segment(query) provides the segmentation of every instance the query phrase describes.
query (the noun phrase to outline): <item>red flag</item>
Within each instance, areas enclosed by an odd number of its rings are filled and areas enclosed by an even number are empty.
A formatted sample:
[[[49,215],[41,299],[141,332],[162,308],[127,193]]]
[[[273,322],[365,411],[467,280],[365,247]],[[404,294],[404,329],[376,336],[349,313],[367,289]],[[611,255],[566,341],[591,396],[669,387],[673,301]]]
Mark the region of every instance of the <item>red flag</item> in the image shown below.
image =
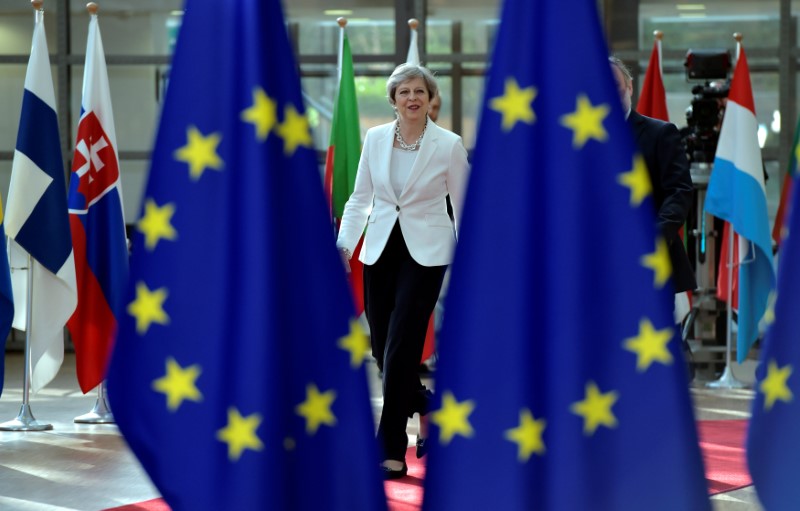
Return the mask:
[[[655,42],[653,48],[647,69],[643,86],[636,109],[640,114],[665,121],[669,121],[666,99],[666,95],[662,77],[661,64],[661,42],[659,33]]]

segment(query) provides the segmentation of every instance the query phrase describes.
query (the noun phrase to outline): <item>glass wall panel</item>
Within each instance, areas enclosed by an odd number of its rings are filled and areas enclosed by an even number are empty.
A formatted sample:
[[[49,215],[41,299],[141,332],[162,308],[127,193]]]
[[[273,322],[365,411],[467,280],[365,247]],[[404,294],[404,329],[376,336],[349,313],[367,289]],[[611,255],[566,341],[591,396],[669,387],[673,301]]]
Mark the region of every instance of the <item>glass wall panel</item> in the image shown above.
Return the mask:
[[[395,41],[394,9],[383,9],[369,8],[367,9],[353,9],[351,14],[344,16],[349,20],[346,28],[353,55],[365,54],[370,55],[394,55]],[[332,15],[325,15],[321,10],[318,14],[305,11],[302,15],[289,18],[293,22],[297,22],[299,27],[299,54],[304,55],[325,54],[336,55],[338,51],[339,27],[336,20],[338,16]],[[286,10],[291,13],[294,9],[290,8]]]
[[[386,87],[387,80],[394,68],[393,64],[387,64],[384,68],[384,73],[380,76],[364,76],[356,78],[356,91],[358,96],[359,106],[359,112],[361,120],[362,129],[367,129],[394,120],[395,116],[394,111],[387,96]]]
[[[34,23],[34,13],[29,2],[7,2],[0,2],[0,55],[29,55],[31,47]],[[53,55],[56,51],[57,31],[56,32],[57,10],[54,1],[52,5],[48,4],[45,10],[45,29],[49,52]]]
[[[467,76],[462,81],[463,88],[462,107],[463,111],[462,136],[466,148],[471,152],[474,147],[477,128],[477,123],[480,117],[480,110],[482,106],[483,93],[485,82],[484,76]]]
[[[99,4],[98,18],[106,55],[164,55],[172,53],[170,45],[180,24],[182,4],[181,0],[144,1],[135,9],[131,7],[131,2],[116,0],[105,0]],[[83,3],[73,2],[71,10],[71,38],[72,52],[76,54],[85,54],[87,32],[89,17]]]
[[[21,108],[25,77],[27,64],[8,64],[0,66],[0,95],[3,99],[0,103],[0,119],[4,119],[0,124],[0,151],[13,151],[15,147]]]
[[[160,108],[158,97],[159,82],[157,66],[112,65],[108,66],[109,84],[115,121],[118,147],[118,151],[150,151],[154,140]],[[84,65],[75,65],[72,72],[72,117],[70,125],[71,133],[69,139],[73,142],[81,112],[81,101]]]
[[[657,29],[664,32],[663,49],[689,49],[727,48],[732,50],[735,46],[732,34],[737,31],[744,35],[744,43],[747,48],[768,48],[777,47],[779,43],[779,0],[706,0],[702,2],[666,2],[654,0],[642,0],[639,9],[639,30],[640,48],[652,48],[652,32]]]
[[[123,194],[123,204],[126,225],[134,224],[138,221],[142,207],[144,193],[150,168],[150,160],[122,160],[120,163],[120,170]]]

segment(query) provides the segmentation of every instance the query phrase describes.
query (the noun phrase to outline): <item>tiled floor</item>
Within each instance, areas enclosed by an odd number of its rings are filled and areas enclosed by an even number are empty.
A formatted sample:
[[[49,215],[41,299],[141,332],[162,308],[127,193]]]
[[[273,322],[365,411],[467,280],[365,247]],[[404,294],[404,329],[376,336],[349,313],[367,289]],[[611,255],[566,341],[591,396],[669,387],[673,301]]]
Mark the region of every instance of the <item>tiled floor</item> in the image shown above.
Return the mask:
[[[77,385],[74,356],[68,354],[61,371],[54,382],[30,400],[35,419],[53,425],[53,430],[44,432],[0,432],[0,511],[94,511],[154,498],[158,495],[119,435],[115,425],[83,425],[73,423],[74,417],[88,412],[95,403],[96,395],[83,396]],[[692,390],[698,419],[740,419],[748,417],[753,392],[749,390],[708,390],[697,382]],[[0,404],[0,423],[15,418],[22,402],[22,373],[23,359],[20,352],[7,353],[5,385]],[[718,495],[712,498],[715,511],[761,511],[753,487]],[[379,382],[372,364],[371,383],[374,410],[379,410],[381,403]],[[752,383],[754,366],[749,365],[735,367],[735,373],[741,380]],[[409,435],[416,435],[416,423],[409,424]]]

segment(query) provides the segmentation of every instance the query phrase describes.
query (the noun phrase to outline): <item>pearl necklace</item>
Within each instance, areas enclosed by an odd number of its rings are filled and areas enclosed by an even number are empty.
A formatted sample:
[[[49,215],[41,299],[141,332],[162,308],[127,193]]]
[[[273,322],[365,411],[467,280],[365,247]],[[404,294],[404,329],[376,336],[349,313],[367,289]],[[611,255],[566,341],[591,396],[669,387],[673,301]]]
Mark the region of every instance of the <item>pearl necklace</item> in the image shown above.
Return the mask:
[[[412,144],[407,144],[404,140],[401,134],[400,129],[399,120],[396,124],[395,131],[395,137],[400,146],[401,149],[408,151],[414,151],[418,149],[421,143],[422,139],[425,134],[427,127],[427,118],[425,124],[425,125],[421,134],[417,140]]]

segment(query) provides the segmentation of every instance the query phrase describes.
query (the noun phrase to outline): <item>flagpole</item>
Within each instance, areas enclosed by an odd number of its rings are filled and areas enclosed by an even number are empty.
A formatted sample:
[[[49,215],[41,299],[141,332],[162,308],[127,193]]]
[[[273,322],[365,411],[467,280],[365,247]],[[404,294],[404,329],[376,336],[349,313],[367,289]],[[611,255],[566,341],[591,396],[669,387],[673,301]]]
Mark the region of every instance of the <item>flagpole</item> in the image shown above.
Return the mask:
[[[105,380],[97,386],[97,399],[91,411],[83,415],[78,416],[74,418],[74,423],[97,424],[111,424],[115,423],[113,415],[107,403],[105,395]]]
[[[662,50],[662,46],[663,32],[660,30],[655,30],[653,33],[657,46],[658,56],[659,74],[662,78],[663,83],[663,65]]]
[[[418,46],[418,34],[417,30],[419,26],[419,20],[415,18],[410,18],[408,21],[408,25],[410,29],[410,36],[409,49],[407,53],[407,63],[418,65],[421,65]]]
[[[727,262],[728,272],[727,305],[726,309],[727,313],[726,326],[726,364],[723,373],[719,379],[706,384],[708,388],[717,388],[738,389],[748,387],[745,383],[737,379],[733,373],[732,368],[732,344],[733,310],[732,305],[733,293],[734,249],[734,228],[732,223],[728,223],[729,229]],[[742,35],[737,32],[732,36],[737,40],[736,59],[738,60],[740,52]]]
[[[97,387],[97,399],[91,411],[87,413],[74,418],[74,423],[105,424],[115,422],[112,414],[107,404],[105,397],[105,381],[102,381]],[[86,5],[90,17],[96,17],[99,9],[98,3],[91,2]]]
[[[31,331],[33,311],[32,303],[33,283],[33,259],[28,253],[27,268],[28,273],[27,280],[26,307],[27,306],[25,356],[24,367],[23,400],[19,413],[15,419],[0,424],[0,430],[7,431],[37,431],[52,430],[53,426],[36,420],[33,415],[29,404],[31,380]],[[43,0],[33,0],[31,3],[35,12],[35,18],[42,14]]]
[[[746,388],[747,385],[736,378],[732,370],[732,346],[733,342],[732,337],[733,315],[732,301],[733,297],[733,279],[734,265],[733,257],[734,247],[734,230],[733,225],[728,224],[729,229],[727,258],[728,276],[727,290],[726,351],[726,361],[725,368],[721,377],[717,380],[707,383],[707,387],[712,388]]]
[[[342,71],[343,63],[343,48],[344,44],[345,28],[348,22],[345,17],[340,17],[336,19],[340,29],[337,62],[337,86],[336,97],[338,97],[339,92],[339,88],[341,84]]]
[[[52,424],[43,423],[36,420],[33,415],[29,404],[31,380],[31,331],[33,311],[32,303],[33,281],[33,259],[28,253],[27,268],[28,273],[27,280],[26,307],[26,336],[24,364],[23,401],[19,412],[16,418],[6,422],[0,423],[0,430],[5,431],[38,431],[53,430]],[[35,1],[33,7],[40,9],[42,1]]]

